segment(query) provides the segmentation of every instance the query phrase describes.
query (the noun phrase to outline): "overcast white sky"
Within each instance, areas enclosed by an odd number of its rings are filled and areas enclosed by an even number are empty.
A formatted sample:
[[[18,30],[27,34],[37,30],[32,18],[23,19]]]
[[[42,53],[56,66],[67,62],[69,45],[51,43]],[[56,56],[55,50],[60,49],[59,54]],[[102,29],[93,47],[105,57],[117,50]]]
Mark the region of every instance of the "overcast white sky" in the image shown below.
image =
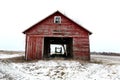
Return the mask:
[[[25,37],[24,34],[22,34],[23,31],[32,25],[49,15],[57,10],[61,11],[63,13],[86,28],[92,32],[93,33],[90,37],[90,45],[91,51],[98,51],[103,52],[101,51],[112,52],[120,52],[120,35],[119,37],[120,31],[120,0],[0,0],[0,49],[3,50],[24,50],[25,41]]]

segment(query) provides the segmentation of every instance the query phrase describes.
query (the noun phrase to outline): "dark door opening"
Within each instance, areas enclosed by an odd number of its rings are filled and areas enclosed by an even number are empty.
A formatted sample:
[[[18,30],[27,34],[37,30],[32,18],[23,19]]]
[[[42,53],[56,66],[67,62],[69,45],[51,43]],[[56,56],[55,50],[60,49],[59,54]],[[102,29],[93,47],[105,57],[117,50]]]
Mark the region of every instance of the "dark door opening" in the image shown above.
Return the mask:
[[[73,51],[72,43],[73,45],[73,39],[69,37],[70,38],[66,37],[68,38],[58,37],[45,37],[44,40],[44,50],[43,57],[46,58],[62,57],[67,58],[72,58],[73,56],[72,51],[73,53],[72,49]]]

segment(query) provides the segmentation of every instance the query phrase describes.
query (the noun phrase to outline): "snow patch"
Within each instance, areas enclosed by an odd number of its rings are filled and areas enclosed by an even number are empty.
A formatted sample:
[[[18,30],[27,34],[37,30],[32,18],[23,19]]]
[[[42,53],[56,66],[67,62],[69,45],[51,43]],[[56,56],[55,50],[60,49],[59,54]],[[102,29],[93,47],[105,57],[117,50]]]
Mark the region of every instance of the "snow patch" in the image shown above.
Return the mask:
[[[1,59],[0,62],[0,80],[120,80],[120,65],[118,64],[104,64],[86,63],[84,64],[78,61],[66,60],[42,60],[31,62],[15,63],[11,61],[4,59]],[[15,57],[20,56],[22,55],[13,54],[10,56],[11,55],[6,55],[7,58],[11,57]],[[5,56],[3,57],[5,58]]]

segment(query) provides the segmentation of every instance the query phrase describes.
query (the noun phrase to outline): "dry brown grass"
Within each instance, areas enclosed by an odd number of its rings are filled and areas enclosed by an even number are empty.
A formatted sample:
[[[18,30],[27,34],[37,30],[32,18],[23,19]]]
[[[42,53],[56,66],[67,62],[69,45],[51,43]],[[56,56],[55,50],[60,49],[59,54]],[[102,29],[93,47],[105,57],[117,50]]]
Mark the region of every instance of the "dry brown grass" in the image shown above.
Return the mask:
[[[22,51],[12,51],[0,50],[0,53],[9,54],[24,54],[26,52]]]

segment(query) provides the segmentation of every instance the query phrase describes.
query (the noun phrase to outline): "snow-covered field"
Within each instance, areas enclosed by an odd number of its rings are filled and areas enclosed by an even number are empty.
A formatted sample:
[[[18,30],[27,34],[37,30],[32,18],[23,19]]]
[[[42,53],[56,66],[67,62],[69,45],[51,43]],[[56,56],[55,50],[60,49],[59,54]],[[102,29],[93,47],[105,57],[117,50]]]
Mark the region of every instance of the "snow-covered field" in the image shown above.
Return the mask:
[[[83,62],[76,60],[45,60],[27,61],[23,60],[23,57],[24,53],[18,53],[10,54],[6,52],[7,53],[1,52],[0,53],[0,80],[120,80],[120,61],[119,63],[120,58],[119,57],[115,58],[115,56],[113,57],[106,56],[92,55],[91,62]]]

